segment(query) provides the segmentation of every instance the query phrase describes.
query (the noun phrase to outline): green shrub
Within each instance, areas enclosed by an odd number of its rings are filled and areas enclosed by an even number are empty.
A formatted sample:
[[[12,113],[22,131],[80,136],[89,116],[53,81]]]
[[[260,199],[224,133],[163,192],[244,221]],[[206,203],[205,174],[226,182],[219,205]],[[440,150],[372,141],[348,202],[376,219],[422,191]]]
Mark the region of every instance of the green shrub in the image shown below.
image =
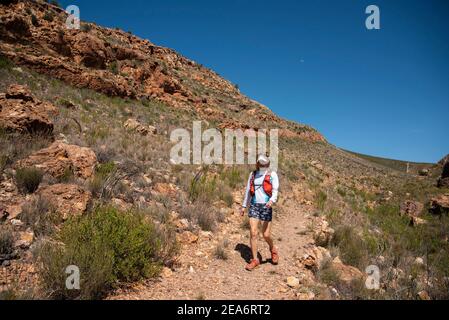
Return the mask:
[[[93,197],[98,197],[100,196],[104,186],[105,181],[102,177],[95,175],[88,183],[88,189],[91,193]]]
[[[338,187],[337,188],[337,192],[340,196],[344,198],[347,195],[346,190],[342,189],[344,188]]]
[[[321,191],[318,191],[315,197],[315,200],[317,208],[321,210],[324,210],[327,199],[327,195],[324,191],[320,190]]]
[[[56,227],[62,222],[62,218],[60,214],[55,210],[51,206],[49,202],[43,197],[38,196],[26,202],[22,207],[22,211],[20,215],[20,219],[28,226],[29,226],[33,229],[36,236],[47,236],[51,235],[56,231]]]
[[[181,218],[185,218],[193,223],[198,225],[202,230],[207,231],[214,231],[216,227],[218,222],[223,222],[224,218],[221,213],[216,211],[211,206],[204,202],[199,201],[191,205],[186,205],[182,207],[180,214]]]
[[[56,0],[50,0],[49,3],[55,6],[60,7],[61,7],[58,1]]]
[[[0,254],[9,254],[13,252],[14,238],[11,230],[7,229],[0,229]]]
[[[8,163],[8,159],[9,160],[7,155],[0,155],[0,175],[6,167]]]
[[[225,240],[217,244],[217,245],[214,251],[214,255],[217,259],[222,260],[227,260],[228,258],[227,248],[229,245],[228,241]]]
[[[219,198],[219,193],[217,193],[218,187],[217,177],[208,177],[207,174],[203,174],[199,179],[192,179],[189,189],[189,197],[192,202],[199,201],[206,203],[212,203],[215,199]]]
[[[101,177],[105,178],[116,170],[116,164],[112,161],[96,165],[96,173]]]
[[[31,193],[35,192],[38,188],[41,182],[42,182],[43,174],[40,170],[34,167],[30,167],[26,168],[20,168],[16,170],[16,175],[15,177],[17,186],[22,192],[27,193]]]
[[[31,21],[33,26],[37,27],[39,26],[39,22],[37,17],[33,14],[31,16]]]
[[[95,174],[93,178],[88,182],[88,188],[94,197],[98,197],[102,195],[101,194],[105,185],[107,178],[116,171],[116,167],[115,163],[111,161],[112,162],[107,162],[102,164],[98,164],[96,167]]]
[[[13,66],[12,62],[7,58],[1,55],[0,56],[0,69],[11,69]]]
[[[74,218],[66,222],[57,238],[58,242],[50,242],[43,245],[38,255],[43,267],[39,270],[44,287],[50,294],[52,298],[91,299],[102,297],[105,292],[120,281],[128,282],[158,275],[167,253],[167,248],[171,247],[173,243],[166,243],[167,238],[162,237],[161,231],[141,214],[136,212],[122,212],[110,207],[102,207],[85,216]],[[79,291],[65,290],[65,280],[67,275],[63,272],[68,265],[75,265],[79,267],[81,275]],[[169,254],[174,253],[169,250]]]
[[[357,267],[362,268],[366,267],[369,254],[366,248],[364,240],[358,235],[353,227],[344,225],[336,228],[334,235],[331,241],[331,244],[339,248],[341,256],[342,261],[347,264]]]
[[[206,231],[214,231],[216,227],[218,221],[222,219],[218,216],[220,216],[220,213],[216,212],[215,211],[215,210],[209,207],[201,211],[198,211],[196,217],[198,226],[203,230]]]
[[[91,32],[89,31],[93,28],[92,27],[91,25],[87,23],[83,23],[81,26],[81,31],[86,32]]]
[[[116,61],[114,61],[109,64],[109,69],[112,73],[117,75],[119,73],[119,69],[118,64]]]
[[[228,207],[231,207],[234,203],[234,198],[232,194],[233,193],[228,192],[224,192],[220,194],[220,200],[223,200]]]
[[[231,169],[223,171],[220,176],[222,180],[226,181],[229,186],[233,189],[237,187],[242,185],[244,181],[242,177],[241,176],[241,172],[237,169],[239,168],[232,167]]]
[[[34,300],[38,299],[37,295],[33,291],[33,289],[29,289],[25,291],[19,289],[14,286],[12,287],[5,289],[7,290],[0,291],[0,301],[9,301],[22,300],[20,301],[27,300]]]
[[[52,22],[54,19],[54,17],[52,13],[50,12],[46,12],[43,17],[43,19],[49,22]]]
[[[317,274],[317,278],[322,282],[328,285],[335,286],[338,284],[339,280],[339,275],[337,271],[333,268],[331,259],[328,259],[323,262],[318,270]]]
[[[63,173],[58,179],[59,182],[62,183],[68,183],[74,179],[74,173],[72,169],[70,168],[66,168]]]

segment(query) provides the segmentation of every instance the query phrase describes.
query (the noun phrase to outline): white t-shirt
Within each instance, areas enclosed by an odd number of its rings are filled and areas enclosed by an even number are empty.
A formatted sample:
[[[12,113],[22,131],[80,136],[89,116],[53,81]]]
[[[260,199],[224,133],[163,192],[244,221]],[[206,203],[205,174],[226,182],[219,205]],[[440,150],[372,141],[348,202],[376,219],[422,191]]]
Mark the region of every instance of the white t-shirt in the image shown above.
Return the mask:
[[[247,184],[244,200],[242,205],[245,209],[250,201],[252,205],[253,204],[265,204],[271,201],[274,203],[277,201],[279,185],[279,179],[277,173],[273,171],[270,171],[270,179],[272,186],[272,195],[270,198],[265,192],[263,188],[263,183],[266,175],[269,169],[263,169],[256,172],[254,183],[255,187],[255,193],[254,197],[251,197],[250,190],[251,183],[253,172],[250,173]]]

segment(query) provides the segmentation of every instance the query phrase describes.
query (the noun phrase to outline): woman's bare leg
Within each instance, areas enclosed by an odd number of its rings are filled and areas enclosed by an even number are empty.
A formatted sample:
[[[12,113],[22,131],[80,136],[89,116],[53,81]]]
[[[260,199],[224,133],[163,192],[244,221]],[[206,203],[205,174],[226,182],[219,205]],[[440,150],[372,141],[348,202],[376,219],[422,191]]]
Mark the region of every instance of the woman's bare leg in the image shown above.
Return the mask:
[[[250,218],[249,220],[250,224],[250,242],[252,255],[253,259],[257,259],[258,258],[257,254],[258,252],[257,248],[258,228],[259,224],[259,220],[254,218]]]
[[[262,228],[263,236],[265,240],[268,244],[270,248],[270,251],[272,251],[274,247],[274,243],[272,238],[271,235],[271,230],[272,222],[263,222],[262,224]]]

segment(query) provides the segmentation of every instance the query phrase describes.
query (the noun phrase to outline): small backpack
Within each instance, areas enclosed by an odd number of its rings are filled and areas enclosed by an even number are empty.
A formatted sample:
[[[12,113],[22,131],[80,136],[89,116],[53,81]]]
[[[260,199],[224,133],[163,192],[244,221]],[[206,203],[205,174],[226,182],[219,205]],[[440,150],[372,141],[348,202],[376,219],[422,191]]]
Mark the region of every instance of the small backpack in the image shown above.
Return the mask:
[[[265,193],[270,197],[272,196],[272,190],[271,175],[271,171],[269,171],[265,174],[264,179],[262,186]],[[255,188],[255,176],[257,171],[254,171],[250,182],[250,192],[251,196],[254,196],[255,194],[256,189]]]

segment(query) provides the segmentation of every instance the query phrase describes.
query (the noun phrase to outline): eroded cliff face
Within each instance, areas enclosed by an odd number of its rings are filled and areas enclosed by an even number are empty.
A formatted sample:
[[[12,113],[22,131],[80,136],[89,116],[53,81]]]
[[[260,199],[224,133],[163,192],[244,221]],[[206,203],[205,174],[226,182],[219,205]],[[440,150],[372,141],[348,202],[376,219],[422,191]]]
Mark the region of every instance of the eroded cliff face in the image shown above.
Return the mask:
[[[89,88],[108,95],[134,99],[156,99],[170,106],[192,110],[199,118],[218,122],[223,127],[234,127],[259,129],[274,127],[282,129],[280,135],[291,136],[299,135],[308,141],[324,141],[323,137],[310,127],[283,120],[275,115],[266,107],[241,94],[236,86],[205,67],[180,55],[173,50],[159,46],[118,29],[103,28],[91,23],[82,22],[79,30],[66,28],[66,23],[68,16],[64,10],[43,1],[8,1],[8,4],[0,4],[0,53],[15,63],[64,81],[79,88]]]

